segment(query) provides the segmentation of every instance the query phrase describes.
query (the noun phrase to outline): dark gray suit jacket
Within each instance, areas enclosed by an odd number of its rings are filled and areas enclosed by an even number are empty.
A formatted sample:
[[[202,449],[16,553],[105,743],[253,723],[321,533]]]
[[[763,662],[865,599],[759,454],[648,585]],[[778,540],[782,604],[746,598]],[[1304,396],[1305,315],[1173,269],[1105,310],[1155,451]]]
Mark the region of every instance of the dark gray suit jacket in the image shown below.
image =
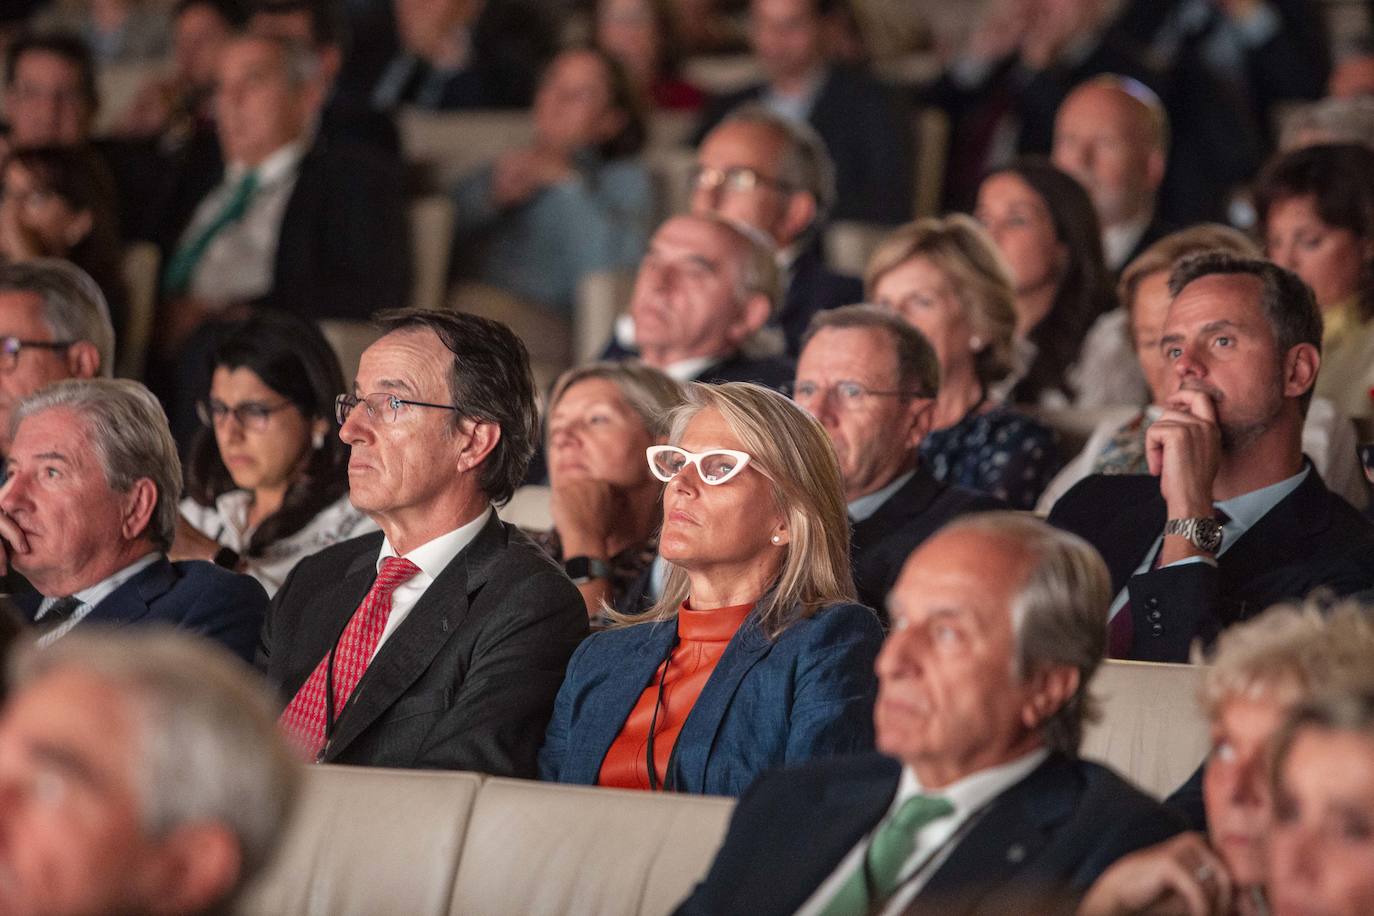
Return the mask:
[[[585,604],[567,576],[523,534],[492,515],[473,541],[449,564],[381,647],[337,719],[323,757],[323,762],[394,767],[463,769],[503,776],[535,777],[536,758],[569,657],[588,630]],[[330,650],[376,578],[376,561],[384,535],[378,532],[337,544],[298,563],[274,598],[260,640],[258,662],[287,703]]]

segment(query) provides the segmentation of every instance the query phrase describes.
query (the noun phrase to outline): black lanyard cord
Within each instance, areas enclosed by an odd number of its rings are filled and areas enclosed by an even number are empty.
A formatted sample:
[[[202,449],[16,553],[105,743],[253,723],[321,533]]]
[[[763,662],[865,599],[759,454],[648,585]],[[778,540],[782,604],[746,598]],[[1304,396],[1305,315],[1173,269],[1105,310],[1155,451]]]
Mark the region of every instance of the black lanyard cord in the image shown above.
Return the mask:
[[[677,744],[676,740],[670,750],[662,786],[660,786],[656,766],[654,743],[658,715],[664,701],[664,692],[666,677],[679,640],[676,634],[663,662],[657,690],[656,700],[647,738],[646,760],[650,789],[656,791],[661,788],[665,791],[671,790],[672,770]]]

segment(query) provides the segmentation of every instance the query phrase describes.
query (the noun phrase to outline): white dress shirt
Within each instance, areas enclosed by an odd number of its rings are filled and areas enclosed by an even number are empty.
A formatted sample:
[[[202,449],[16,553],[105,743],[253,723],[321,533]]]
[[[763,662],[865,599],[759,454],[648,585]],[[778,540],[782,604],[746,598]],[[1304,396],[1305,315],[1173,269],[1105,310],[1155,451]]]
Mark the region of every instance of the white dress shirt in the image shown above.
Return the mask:
[[[420,571],[396,588],[392,594],[390,614],[372,657],[401,624],[429,587],[444,570],[475,538],[487,521],[492,511],[489,505],[475,519],[460,527],[433,539],[401,556],[415,564]],[[398,556],[388,538],[384,538],[376,563],[378,574],[385,559]]]
[[[1048,749],[1040,748],[1011,762],[976,772],[931,794],[946,798],[955,809],[951,815],[930,821],[917,832],[915,848],[900,870],[902,884],[881,912],[882,916],[895,916],[905,911],[930,878],[950,855],[967,830],[972,827],[998,796],[1030,775],[1049,755]],[[910,798],[925,791],[912,768],[907,766],[903,770],[895,796],[886,814],[854,847],[798,911],[797,916],[817,916],[856,870],[862,867],[863,858],[878,826],[894,814]]]
[[[92,586],[72,593],[81,603],[73,611],[65,622],[37,639],[37,645],[45,647],[68,632],[93,611],[98,604],[133,577],[163,556],[160,551],[152,551]],[[41,622],[50,607],[58,600],[59,596],[45,596],[40,604],[35,616],[35,622]]]
[[[190,294],[213,308],[255,299],[271,291],[282,220],[298,176],[299,164],[305,153],[305,142],[299,141],[288,145],[270,155],[256,168],[257,186],[242,218],[220,230],[210,242],[196,265],[189,287]],[[223,182],[202,200],[181,238],[178,247],[188,244],[218,217],[250,169],[241,164],[232,163],[227,167]]]

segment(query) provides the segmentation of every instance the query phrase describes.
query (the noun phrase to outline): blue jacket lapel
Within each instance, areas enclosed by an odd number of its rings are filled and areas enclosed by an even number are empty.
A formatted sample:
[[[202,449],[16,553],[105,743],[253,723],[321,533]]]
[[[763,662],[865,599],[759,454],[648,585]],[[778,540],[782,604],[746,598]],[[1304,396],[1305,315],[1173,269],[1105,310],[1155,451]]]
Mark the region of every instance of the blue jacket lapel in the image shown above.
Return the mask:
[[[751,613],[729,644],[687,718],[677,742],[682,751],[674,755],[674,771],[669,774],[671,787],[685,791],[702,792],[706,784],[706,770],[715,739],[741,681],[754,665],[770,651],[772,644],[758,626],[757,616]]]
[[[160,557],[149,566],[124,583],[98,603],[84,619],[89,622],[112,623],[127,623],[140,619],[149,613],[154,602],[169,591],[177,583],[178,575],[176,569],[165,557]]]
[[[601,766],[610,747],[620,732],[643,692],[664,660],[677,635],[676,619],[662,622],[639,624],[634,632],[641,640],[605,678],[603,690],[605,698],[596,710],[590,710],[582,715],[587,727],[573,730],[561,781],[593,785],[597,783]]]

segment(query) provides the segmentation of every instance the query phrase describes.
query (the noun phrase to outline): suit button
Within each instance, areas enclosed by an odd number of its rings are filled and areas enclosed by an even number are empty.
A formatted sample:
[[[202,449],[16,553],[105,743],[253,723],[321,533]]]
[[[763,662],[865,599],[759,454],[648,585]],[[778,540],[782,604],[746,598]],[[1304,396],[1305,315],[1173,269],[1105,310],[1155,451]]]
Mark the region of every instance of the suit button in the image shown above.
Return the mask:
[[[1159,601],[1157,597],[1151,596],[1146,599],[1145,604],[1146,607],[1152,609],[1158,607]]]
[[[1153,610],[1146,615],[1148,620],[1153,621],[1160,621],[1162,616],[1160,611]]]
[[[1152,635],[1156,637],[1162,636],[1165,631],[1161,623],[1154,623],[1151,628]]]

